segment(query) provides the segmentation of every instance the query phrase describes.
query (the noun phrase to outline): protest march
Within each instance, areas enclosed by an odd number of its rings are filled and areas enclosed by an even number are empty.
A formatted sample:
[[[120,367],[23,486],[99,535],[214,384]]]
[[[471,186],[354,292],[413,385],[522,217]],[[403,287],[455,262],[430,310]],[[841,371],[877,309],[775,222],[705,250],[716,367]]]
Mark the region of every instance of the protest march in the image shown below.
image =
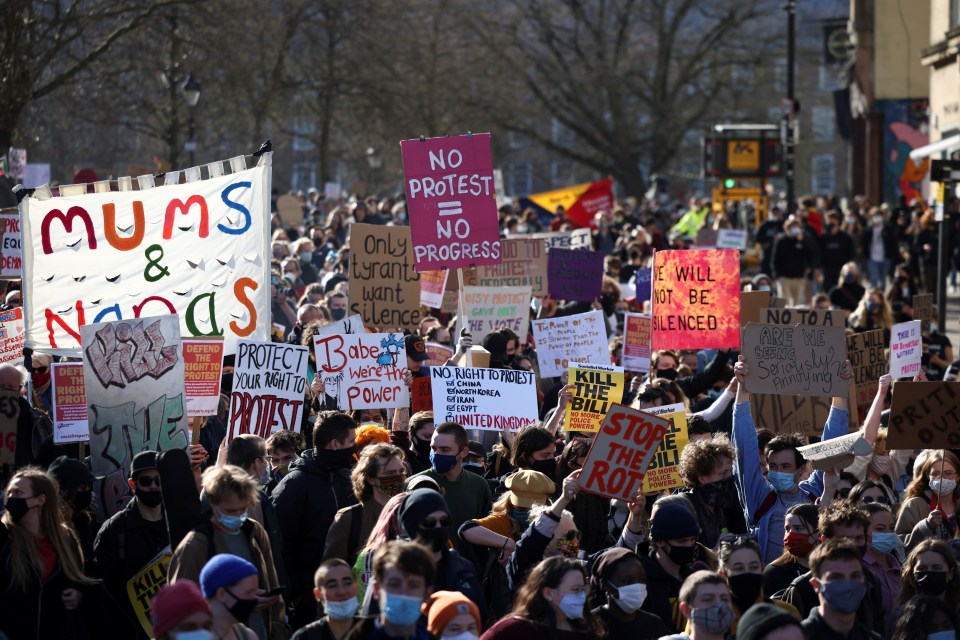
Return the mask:
[[[763,192],[763,202],[693,188],[669,190],[651,174],[651,191],[633,194],[614,176],[508,199],[498,168],[517,139],[464,131],[390,141],[399,169],[393,189],[335,184],[281,193],[292,182],[273,165],[289,148],[267,142],[258,151],[138,176],[100,179],[80,170],[73,180],[7,188],[8,164],[0,165],[0,186],[17,204],[1,210],[0,275],[0,640],[99,638],[189,640],[956,640],[960,627],[960,364],[949,337],[960,335],[955,306],[960,255],[960,207],[954,194],[884,203],[823,193]],[[951,262],[934,278],[932,241]]]

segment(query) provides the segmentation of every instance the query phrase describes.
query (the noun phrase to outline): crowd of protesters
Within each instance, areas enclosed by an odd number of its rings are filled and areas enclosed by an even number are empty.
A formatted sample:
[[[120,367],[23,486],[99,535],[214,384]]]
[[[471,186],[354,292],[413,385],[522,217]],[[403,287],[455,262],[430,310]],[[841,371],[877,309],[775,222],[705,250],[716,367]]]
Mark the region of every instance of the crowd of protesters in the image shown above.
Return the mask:
[[[859,429],[874,450],[845,469],[813,470],[798,450],[808,439],[757,428],[743,383],[750,368],[734,351],[653,352],[648,374],[628,372],[623,403],[642,409],[681,402],[688,410],[689,440],[678,465],[685,487],[617,502],[579,491],[576,483],[593,435],[563,431],[564,410],[572,392],[564,379],[540,377],[532,331],[525,344],[510,330],[498,330],[481,340],[493,367],[536,372],[541,421],[514,433],[482,433],[407,410],[327,411],[323,386],[310,364],[307,414],[299,432],[237,436],[227,445],[225,400],[179,466],[155,451],[140,452],[132,461],[129,504],[102,522],[92,494],[96,480],[76,447],[51,443],[49,355],[35,354],[29,369],[0,364],[0,389],[23,392],[29,375],[31,399],[22,399],[16,459],[5,484],[0,532],[0,637],[11,640],[108,637],[173,639],[474,640],[675,639],[816,640],[949,640],[960,630],[959,450],[891,450],[885,444],[892,380],[886,374]],[[860,196],[847,204],[827,197],[802,199],[791,216],[784,201],[759,225],[737,208],[717,209],[700,199],[668,207],[656,198],[620,201],[612,211],[597,213],[590,226],[594,249],[605,253],[602,295],[591,304],[543,298],[530,310],[531,319],[602,310],[608,326],[610,363],[621,364],[623,312],[649,310],[635,295],[656,250],[693,248],[701,228],[747,228],[758,264],[744,266],[743,290],[770,290],[791,305],[849,310],[848,332],[884,329],[913,316],[912,296],[935,290],[937,246],[933,213],[918,203],[876,207]],[[313,188],[301,198],[304,219],[291,225],[273,214],[271,287],[274,340],[311,346],[315,331],[348,315],[351,224],[408,225],[403,199],[325,202]],[[423,308],[424,320],[405,340],[410,379],[427,375],[423,343],[438,343],[464,353],[474,342],[449,312]],[[561,208],[548,217],[507,204],[499,212],[506,238],[576,228]],[[954,380],[960,365],[936,317],[924,342],[922,380]],[[160,566],[168,583],[151,598],[148,630],[136,619],[130,582],[167,549],[170,558]],[[846,396],[834,398],[820,437],[827,440],[847,434],[851,408]],[[952,288],[960,261],[960,212],[956,200],[947,204]],[[171,524],[182,510],[199,514],[185,532]],[[233,361],[225,359],[221,392],[230,393]],[[21,304],[16,285],[5,294],[7,308]]]

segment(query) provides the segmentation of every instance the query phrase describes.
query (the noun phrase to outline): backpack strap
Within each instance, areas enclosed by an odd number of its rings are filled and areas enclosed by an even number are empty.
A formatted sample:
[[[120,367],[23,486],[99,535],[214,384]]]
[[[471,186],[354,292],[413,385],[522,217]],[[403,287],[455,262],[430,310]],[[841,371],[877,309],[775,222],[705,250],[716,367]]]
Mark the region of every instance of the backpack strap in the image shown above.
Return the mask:
[[[777,494],[775,491],[771,491],[764,500],[753,519],[752,526],[757,526],[759,522],[773,507],[776,503],[777,499]]]

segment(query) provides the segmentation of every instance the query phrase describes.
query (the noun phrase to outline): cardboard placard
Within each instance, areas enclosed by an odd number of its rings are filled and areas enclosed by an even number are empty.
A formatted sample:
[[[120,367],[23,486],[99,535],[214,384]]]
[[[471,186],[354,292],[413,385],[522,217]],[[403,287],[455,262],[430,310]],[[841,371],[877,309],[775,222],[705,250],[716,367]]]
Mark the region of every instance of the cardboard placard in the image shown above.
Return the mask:
[[[764,309],[768,307],[771,296],[770,291],[742,291],[740,294],[740,319],[741,327],[750,322],[762,322],[761,314]]]
[[[776,435],[790,433],[794,433],[806,436],[819,436],[822,432],[830,411],[832,399],[828,397],[803,395],[799,396],[762,394],[752,394],[750,404],[752,416],[757,429],[766,429]],[[848,428],[851,432],[857,429],[856,412],[850,411],[848,415]]]
[[[616,403],[607,414],[586,458],[577,485],[586,492],[612,499],[631,501],[643,482],[646,471],[669,428],[669,421]]]
[[[645,413],[665,419],[669,425],[657,450],[647,469],[643,482],[643,489],[645,493],[649,493],[683,486],[684,482],[679,474],[679,458],[681,452],[688,442],[687,422],[685,408],[681,402],[677,404],[645,409]]]
[[[195,339],[184,339],[182,342],[185,373],[185,387],[187,415],[191,417],[216,415],[219,402],[224,345],[222,339],[199,340]]]
[[[342,411],[350,411],[367,408],[407,408],[410,404],[409,390],[402,380],[407,370],[406,350],[403,334],[373,333],[346,335],[318,335],[313,339],[318,373],[325,387],[326,408],[335,407]]]
[[[533,239],[543,240],[548,251],[555,248],[576,249],[592,250],[592,238],[589,229],[583,228],[570,231],[546,232],[533,234]]]
[[[828,309],[824,310],[809,308],[777,308],[769,307],[761,310],[761,318],[760,322],[765,324],[818,326],[845,327],[847,318],[849,314],[846,310]]]
[[[186,449],[190,442],[184,397],[184,367],[180,337],[180,320],[175,314],[155,317],[84,325],[79,328],[83,353],[83,374],[88,411],[91,470],[95,477],[104,478],[104,484],[98,483],[94,490],[108,517],[126,506],[130,494],[126,484],[132,459],[138,452]],[[104,486],[121,487],[119,493]]]
[[[624,318],[623,349],[621,361],[625,370],[633,372],[649,372],[651,353],[650,347],[651,321],[650,316],[632,313],[626,313]]]
[[[749,323],[743,330],[743,356],[751,371],[744,380],[745,388],[752,393],[824,396],[846,395],[850,384],[840,378],[839,372],[846,358],[846,334],[844,328],[836,327],[787,326]]]
[[[268,340],[271,322],[270,229],[271,155],[262,155],[256,167],[206,179],[136,190],[99,192],[42,199],[27,196],[20,204],[23,256],[26,346],[54,355],[80,357],[82,325],[174,314],[180,319],[180,336],[190,337],[223,335],[226,354],[234,354],[237,339]]]
[[[900,381],[893,384],[893,399],[888,425],[887,448],[892,449],[906,449],[921,448],[932,449],[960,447],[960,382],[924,382]]]
[[[227,433],[229,442],[239,434],[251,433],[265,439],[275,431],[284,430],[299,432],[304,410],[308,353],[307,347],[282,343],[240,340],[236,354]]]
[[[19,415],[19,393],[15,391],[0,390],[0,465],[7,464],[14,464],[15,460],[17,427]]]
[[[0,313],[0,363],[10,362],[19,363],[23,361],[23,351],[25,343],[25,327],[21,307],[17,307]]]
[[[324,187],[324,199],[330,201],[336,201],[340,199],[342,192],[342,187],[340,182],[325,182]]]
[[[717,231],[716,244],[717,249],[733,249],[744,250],[747,248],[748,234],[746,230],[732,229],[720,229]]]
[[[737,250],[669,250],[657,252],[654,258],[653,285],[652,350],[673,349],[739,348],[740,256]]]
[[[549,282],[550,296],[557,300],[576,301],[593,301],[601,296],[602,286],[604,254],[595,251],[555,248],[548,252],[548,271],[552,276]]]
[[[437,271],[443,269],[466,268],[472,265],[501,263],[499,221],[495,197],[490,133],[436,138],[405,140],[400,142],[403,165],[406,197],[416,272]]]
[[[574,385],[573,396],[566,405],[564,424],[564,431],[574,431],[595,432],[599,430],[604,418],[612,405],[623,401],[624,383],[624,367],[583,363],[570,363],[568,381]]]
[[[449,271],[425,271],[420,273],[420,305],[432,309],[439,309],[442,305]]]
[[[858,432],[837,438],[799,447],[798,450],[805,459],[811,462],[813,469],[826,471],[838,467],[844,468],[853,462],[855,457],[868,455],[874,451],[869,444]]]
[[[920,319],[908,322],[896,324],[892,327],[890,334],[890,372],[893,380],[917,375],[921,369],[922,350],[921,323]]]
[[[430,371],[432,379],[433,409],[436,424],[449,421],[456,422],[467,429],[516,431],[539,419],[535,383],[535,376],[532,372],[502,369],[491,369],[460,367],[432,367]]]
[[[276,202],[277,212],[283,224],[288,227],[295,226],[303,223],[304,217],[304,211],[303,206],[297,197],[286,194],[279,197]]]
[[[634,298],[639,304],[650,300],[652,293],[652,268],[641,268],[636,271],[634,275],[634,280],[636,289]]]
[[[463,290],[463,307],[468,329],[472,335],[474,344],[481,345],[484,337],[498,328],[508,328],[519,336],[519,345],[525,344],[529,325],[531,292],[530,287],[479,287],[465,286]]]
[[[509,238],[501,241],[501,251],[503,262],[498,265],[480,265],[475,269],[463,270],[464,284],[470,286],[499,287],[530,286],[533,296],[542,297],[548,293],[548,276],[547,249],[544,242],[533,237]]]
[[[15,278],[22,278],[22,263],[20,220],[18,212],[10,214],[0,214],[0,222],[2,222],[2,244],[0,248],[0,279]]]
[[[601,311],[595,310],[586,313],[563,317],[534,320],[532,322],[537,348],[537,356],[541,375],[545,377],[559,377],[566,370],[570,362],[584,362],[601,363],[609,361],[608,343],[605,323]]]
[[[51,363],[51,385],[52,419],[54,431],[53,438],[54,445],[72,442],[87,442],[89,438],[89,430],[85,389],[83,374],[83,364],[74,362]]]
[[[703,226],[698,231],[694,243],[697,248],[702,249],[713,249],[717,247],[718,231],[711,227]]]
[[[878,329],[861,333],[855,333],[847,336],[847,356],[853,366],[856,389],[856,403],[858,407],[871,404],[879,386],[879,378],[887,372],[888,362],[885,356],[886,345],[883,338],[883,329]]]
[[[356,314],[337,321],[331,321],[324,326],[316,330],[315,335],[337,335],[335,334],[347,335],[367,333],[360,315]]]
[[[453,357],[455,350],[451,347],[434,343],[425,343],[426,349],[429,357],[425,364],[429,366],[443,366],[449,359]]]
[[[419,275],[414,268],[409,227],[361,224],[353,223],[350,230],[349,297],[349,309],[351,314],[360,314],[365,326],[377,330],[416,330],[421,319]]]
[[[149,638],[153,636],[153,629],[151,619],[152,600],[156,593],[167,584],[167,571],[172,555],[169,545],[163,550],[132,578],[127,582],[127,595],[139,623]]]
[[[913,314],[913,320],[921,320],[921,327],[922,335],[928,335],[930,331],[930,325],[932,318],[934,295],[930,293],[921,294],[917,293],[912,296],[911,303]]]
[[[410,405],[411,414],[423,411],[433,411],[432,379],[427,376],[415,378],[410,386],[411,407]]]

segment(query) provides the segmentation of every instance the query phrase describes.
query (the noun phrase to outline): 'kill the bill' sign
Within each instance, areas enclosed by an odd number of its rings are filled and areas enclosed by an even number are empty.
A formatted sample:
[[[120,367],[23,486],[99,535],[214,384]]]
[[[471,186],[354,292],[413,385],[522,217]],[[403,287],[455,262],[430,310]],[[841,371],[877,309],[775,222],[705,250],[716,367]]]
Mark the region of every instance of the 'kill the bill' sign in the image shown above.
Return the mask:
[[[439,138],[405,140],[401,142],[407,204],[414,251],[415,271],[420,272],[498,264],[502,262],[489,133]]]

